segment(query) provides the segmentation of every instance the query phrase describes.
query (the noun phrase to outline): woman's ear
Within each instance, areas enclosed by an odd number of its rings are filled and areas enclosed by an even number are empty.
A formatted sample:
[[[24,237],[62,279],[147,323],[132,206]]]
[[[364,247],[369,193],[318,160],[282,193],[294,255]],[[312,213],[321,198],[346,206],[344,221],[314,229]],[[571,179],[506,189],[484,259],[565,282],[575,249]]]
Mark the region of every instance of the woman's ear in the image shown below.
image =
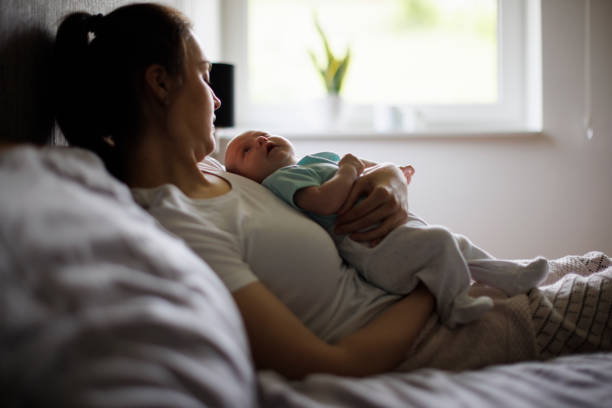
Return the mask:
[[[173,83],[172,79],[165,68],[158,64],[151,64],[145,71],[145,80],[147,87],[160,103],[164,105],[168,105]]]

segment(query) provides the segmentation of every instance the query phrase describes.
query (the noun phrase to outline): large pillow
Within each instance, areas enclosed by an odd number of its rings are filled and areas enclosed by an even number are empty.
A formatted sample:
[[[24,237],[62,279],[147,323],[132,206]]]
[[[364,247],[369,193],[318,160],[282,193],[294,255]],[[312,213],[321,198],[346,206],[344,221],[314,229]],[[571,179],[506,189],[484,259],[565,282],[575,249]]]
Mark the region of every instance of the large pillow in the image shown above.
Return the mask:
[[[3,406],[144,407],[190,407],[213,406],[247,407],[256,405],[255,377],[242,321],[230,294],[211,269],[179,240],[162,230],[153,219],[133,202],[128,189],[108,175],[98,157],[83,150],[57,147],[51,148],[17,147],[0,154],[0,386]]]

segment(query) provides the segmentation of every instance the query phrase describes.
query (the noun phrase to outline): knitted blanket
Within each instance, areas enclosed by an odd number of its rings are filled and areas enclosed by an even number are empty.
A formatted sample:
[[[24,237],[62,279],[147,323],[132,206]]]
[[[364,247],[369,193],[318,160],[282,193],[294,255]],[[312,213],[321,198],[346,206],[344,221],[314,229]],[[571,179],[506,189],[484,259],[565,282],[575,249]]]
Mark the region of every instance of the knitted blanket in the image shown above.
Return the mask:
[[[599,252],[591,252],[583,256],[568,256],[550,262],[550,272],[542,286],[529,292],[529,304],[532,312],[536,341],[541,358],[549,358],[572,353],[612,349],[612,263],[610,258]]]
[[[424,367],[458,371],[521,361],[545,359],[561,355],[600,350],[612,350],[612,318],[611,313],[612,291],[612,269],[610,257],[598,252],[591,252],[583,256],[571,256],[549,261],[549,274],[540,287],[532,290],[527,294],[508,298],[502,292],[490,287],[475,284],[470,291],[473,296],[488,295],[494,299],[494,308],[479,320],[452,330],[441,325],[434,314],[415,342],[405,362],[399,367],[398,371],[410,371]]]

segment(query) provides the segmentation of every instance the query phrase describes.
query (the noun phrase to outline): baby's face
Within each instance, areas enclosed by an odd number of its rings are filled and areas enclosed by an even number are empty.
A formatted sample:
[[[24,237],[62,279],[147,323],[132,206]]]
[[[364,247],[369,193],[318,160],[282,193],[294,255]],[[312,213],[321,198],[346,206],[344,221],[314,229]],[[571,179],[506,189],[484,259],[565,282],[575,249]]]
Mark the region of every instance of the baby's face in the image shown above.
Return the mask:
[[[265,132],[257,131],[248,131],[241,134],[235,138],[228,144],[225,157],[225,166],[228,171],[245,176],[255,181],[260,182],[276,170],[286,166],[296,164],[295,151],[292,144],[286,139],[280,136],[274,136]]]

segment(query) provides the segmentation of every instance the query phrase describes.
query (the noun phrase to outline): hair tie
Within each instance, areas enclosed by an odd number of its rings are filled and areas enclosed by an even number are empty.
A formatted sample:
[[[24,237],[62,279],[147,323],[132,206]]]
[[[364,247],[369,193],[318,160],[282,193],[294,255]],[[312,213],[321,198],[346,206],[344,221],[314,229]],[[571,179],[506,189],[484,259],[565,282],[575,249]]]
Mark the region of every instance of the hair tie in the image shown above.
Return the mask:
[[[103,18],[104,18],[103,14],[97,14],[95,15],[91,15],[87,18],[86,23],[87,31],[96,34],[99,32],[102,22]]]

